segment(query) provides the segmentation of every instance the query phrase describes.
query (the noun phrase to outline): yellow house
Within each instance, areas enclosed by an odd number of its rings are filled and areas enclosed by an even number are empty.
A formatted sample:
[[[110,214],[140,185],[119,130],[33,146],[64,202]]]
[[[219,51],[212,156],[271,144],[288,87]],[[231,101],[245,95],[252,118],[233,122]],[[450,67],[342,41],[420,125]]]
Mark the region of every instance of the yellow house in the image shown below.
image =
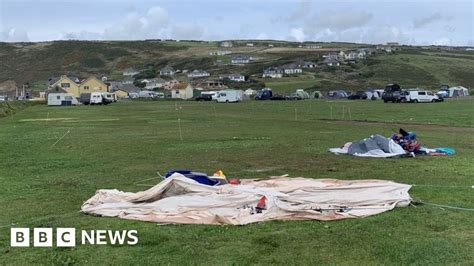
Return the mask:
[[[99,79],[93,76],[92,76],[81,82],[77,83],[65,75],[62,75],[59,80],[54,83],[51,87],[59,87],[65,91],[72,94],[76,97],[80,97],[80,94],[84,93],[99,92],[108,92],[108,86]]]
[[[122,89],[119,89],[115,91],[115,95],[116,94],[118,98],[124,98],[128,97],[128,92],[126,92],[126,91]]]

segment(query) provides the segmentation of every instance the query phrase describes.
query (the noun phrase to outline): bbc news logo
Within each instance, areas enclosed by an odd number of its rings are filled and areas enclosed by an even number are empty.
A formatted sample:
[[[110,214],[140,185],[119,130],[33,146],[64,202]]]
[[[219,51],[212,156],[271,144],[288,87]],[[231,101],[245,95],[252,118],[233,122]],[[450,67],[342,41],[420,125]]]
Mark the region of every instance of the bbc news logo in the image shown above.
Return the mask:
[[[76,228],[56,228],[54,235],[53,228],[33,228],[31,237],[31,232],[30,228],[11,228],[11,247],[30,247],[31,241],[33,238],[32,247],[53,247],[53,241],[56,247],[75,247],[77,243],[76,238]],[[137,230],[121,230],[117,231],[111,230],[80,230],[80,244],[85,245],[136,245],[138,242],[138,234]]]

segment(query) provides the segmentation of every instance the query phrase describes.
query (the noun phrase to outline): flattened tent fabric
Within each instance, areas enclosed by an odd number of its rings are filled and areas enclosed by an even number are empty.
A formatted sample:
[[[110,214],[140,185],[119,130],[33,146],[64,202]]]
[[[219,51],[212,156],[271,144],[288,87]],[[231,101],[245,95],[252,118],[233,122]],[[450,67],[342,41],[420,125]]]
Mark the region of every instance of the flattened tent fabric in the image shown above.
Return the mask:
[[[151,188],[145,191],[135,193],[119,191],[115,189],[100,190],[82,205],[81,210],[85,213],[103,216],[162,223],[199,224],[227,224],[240,225],[271,220],[336,220],[348,218],[359,218],[377,214],[391,210],[396,207],[405,207],[410,203],[411,199],[408,193],[411,186],[383,180],[353,180],[347,181],[332,179],[318,179],[275,177],[264,179],[256,179],[242,180],[240,185],[209,186],[200,184],[180,174],[176,173],[170,177]],[[265,202],[264,210],[256,208],[263,198]]]
[[[341,148],[332,148],[328,150],[331,152],[337,154],[348,154],[361,157],[379,157],[383,158],[399,156],[407,153],[400,145],[396,143],[391,139],[384,137],[380,135],[373,135],[368,138],[355,142],[351,142],[347,143]]]

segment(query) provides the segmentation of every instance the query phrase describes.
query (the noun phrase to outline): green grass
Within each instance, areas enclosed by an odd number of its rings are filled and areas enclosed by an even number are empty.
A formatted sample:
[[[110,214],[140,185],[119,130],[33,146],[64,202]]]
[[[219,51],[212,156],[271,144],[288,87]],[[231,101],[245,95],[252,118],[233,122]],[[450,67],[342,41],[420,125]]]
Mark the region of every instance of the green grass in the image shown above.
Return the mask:
[[[211,173],[220,167],[228,177],[250,178],[287,174],[312,178],[365,179],[386,179],[403,183],[435,186],[414,186],[410,192],[413,198],[435,203],[474,208],[473,177],[474,143],[473,99],[431,104],[387,104],[370,101],[351,102],[347,101],[250,102],[227,104],[163,101],[118,103],[107,106],[85,106],[57,108],[37,104],[0,121],[0,231],[0,261],[5,264],[256,264],[471,264],[474,260],[474,217],[472,212],[439,209],[428,206],[401,208],[372,217],[331,222],[307,221],[269,222],[244,226],[175,225],[158,226],[153,223],[90,216],[79,213],[81,204],[101,188],[115,188],[126,191],[139,191],[147,188],[136,184],[141,180],[156,177],[155,171],[163,172],[171,168],[188,168]],[[74,248],[9,248],[9,228],[12,223],[17,227],[74,227],[78,229],[136,229],[139,233],[139,243],[135,246],[100,246],[80,245]],[[446,146],[456,148],[457,154],[451,157],[420,157],[413,159],[375,159],[331,155],[327,149],[377,133],[387,136],[400,127],[417,132],[420,141],[429,147]],[[181,121],[183,141],[179,138],[178,117]],[[58,145],[52,145],[63,136]],[[159,181],[151,179],[150,185]],[[456,189],[448,186],[464,186]]]

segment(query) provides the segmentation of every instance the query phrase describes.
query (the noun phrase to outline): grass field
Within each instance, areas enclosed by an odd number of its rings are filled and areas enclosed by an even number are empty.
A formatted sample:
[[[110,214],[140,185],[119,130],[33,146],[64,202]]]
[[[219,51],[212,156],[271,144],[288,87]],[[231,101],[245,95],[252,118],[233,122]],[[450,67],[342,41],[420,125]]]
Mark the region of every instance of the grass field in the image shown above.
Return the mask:
[[[81,204],[101,188],[115,188],[126,191],[138,191],[146,189],[141,183],[155,185],[159,179],[143,181],[171,168],[187,168],[210,173],[221,168],[228,177],[251,178],[286,174],[311,178],[382,179],[417,185],[410,190],[411,197],[429,202],[474,209],[474,117],[473,98],[433,104],[387,104],[371,101],[350,102],[346,101],[248,102],[229,104],[163,101],[117,103],[107,106],[85,106],[58,108],[35,105],[0,119],[0,247],[1,264],[210,264],[462,264],[468,265],[474,263],[474,212],[444,209],[427,206],[400,208],[372,217],[331,222],[308,221],[272,222],[240,226],[170,225],[88,216],[79,212]],[[139,243],[135,246],[102,246],[80,245],[74,248],[11,248],[9,234],[12,227],[73,227],[79,229],[138,229]],[[451,157],[419,157],[412,159],[381,159],[338,156],[328,153],[327,149],[377,133],[387,136],[400,127],[416,132],[420,141],[428,147],[446,146],[456,148],[457,154]]]

